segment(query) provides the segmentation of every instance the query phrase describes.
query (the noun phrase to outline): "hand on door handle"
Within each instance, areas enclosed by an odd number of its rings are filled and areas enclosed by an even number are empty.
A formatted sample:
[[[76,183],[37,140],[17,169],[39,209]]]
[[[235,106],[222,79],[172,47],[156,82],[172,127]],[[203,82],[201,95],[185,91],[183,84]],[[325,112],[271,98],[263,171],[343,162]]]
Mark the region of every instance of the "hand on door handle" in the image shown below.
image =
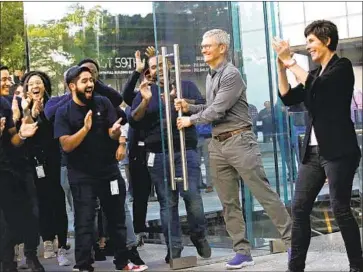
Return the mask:
[[[185,100],[185,99],[176,98],[174,101],[174,105],[177,112],[178,111],[181,109],[183,113],[185,113],[189,112],[189,105]]]
[[[192,124],[190,120],[190,117],[178,117],[177,120],[177,126],[179,130],[184,129],[182,128],[190,127]]]

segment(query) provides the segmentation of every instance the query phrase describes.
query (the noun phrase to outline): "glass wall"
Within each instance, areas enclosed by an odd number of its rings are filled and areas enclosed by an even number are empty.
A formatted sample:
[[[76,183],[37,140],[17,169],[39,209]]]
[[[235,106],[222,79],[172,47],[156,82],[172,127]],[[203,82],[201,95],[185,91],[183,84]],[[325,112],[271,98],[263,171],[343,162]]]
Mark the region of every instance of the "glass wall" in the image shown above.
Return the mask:
[[[338,53],[352,60],[356,77],[356,90],[362,90],[362,3],[341,2],[331,3],[328,10],[325,3],[301,2],[216,2],[24,2],[24,9],[28,41],[30,69],[38,69],[48,73],[52,78],[53,95],[64,94],[63,75],[67,68],[85,58],[96,59],[100,66],[100,80],[122,93],[125,83],[136,67],[134,52],[140,49],[143,59],[147,46],[155,46],[161,53],[161,47],[167,47],[168,52],[173,53],[173,44],[180,44],[181,79],[193,82],[204,98],[206,93],[205,80],[208,70],[200,51],[203,32],[215,28],[225,29],[231,37],[230,59],[241,72],[247,84],[247,97],[254,130],[257,136],[263,163],[269,182],[286,206],[290,206],[300,158],[300,147],[305,128],[305,109],[299,105],[291,108],[284,107],[278,97],[275,56],[270,45],[273,35],[290,40],[298,63],[307,70],[314,66],[305,49],[304,27],[313,20],[320,18],[330,19],[337,23],[341,38]],[[198,150],[202,172],[200,188],[208,227],[208,239],[213,248],[213,257],[223,257],[231,253],[232,242],[225,229],[222,206],[211,182],[207,147],[210,140],[210,134],[199,131]],[[261,206],[241,181],[241,198],[247,229],[247,237],[257,251],[253,251],[253,255],[270,253],[269,241],[281,237]],[[148,231],[147,244],[165,245],[165,241],[161,231],[160,207],[152,192],[148,205],[147,221]],[[326,219],[325,208],[331,213],[326,205],[327,186],[324,186],[316,205],[313,223],[314,235],[336,231],[335,222]],[[182,227],[183,239],[187,256],[196,254],[189,237],[189,230],[185,205],[180,197],[179,214]],[[353,195],[353,204],[358,219],[361,214],[359,194],[362,190],[361,167],[356,176]],[[361,123],[357,122],[357,133],[362,147]],[[288,74],[291,85],[297,84],[293,75]],[[127,181],[126,166],[122,165],[121,170]],[[128,196],[128,203],[131,209],[132,197],[131,191]],[[171,76],[175,79],[175,68],[171,66]],[[69,231],[73,231],[72,223]]]
[[[221,28],[233,35],[231,11],[231,3],[227,2],[154,2],[155,45],[161,54],[160,47],[166,47],[168,54],[174,54],[173,45],[178,43],[180,58],[180,71],[182,83],[191,82],[195,84],[198,90],[194,90],[195,94],[199,92],[204,98],[206,93],[205,84],[208,67],[204,62],[200,47],[202,36],[207,30],[215,28]],[[205,134],[199,134],[197,147],[199,164],[201,162],[202,174],[200,186],[205,216],[208,224],[207,237],[213,248],[213,256],[218,257],[226,255],[230,251],[218,251],[218,248],[231,248],[232,244],[225,229],[222,215],[223,209],[211,183],[209,160],[208,159],[208,145],[211,136],[210,131]],[[193,245],[188,237],[190,232],[187,221],[188,216],[187,215],[186,204],[180,196],[179,203],[179,216],[183,226],[182,230],[184,245],[188,247]],[[170,80],[174,81],[176,77],[174,63],[174,58],[172,55],[169,59],[172,64],[170,72]],[[232,45],[230,57],[232,59],[236,58],[233,43]],[[196,253],[191,251],[192,256]],[[168,187],[168,183],[163,186]],[[176,149],[173,150],[178,153]]]

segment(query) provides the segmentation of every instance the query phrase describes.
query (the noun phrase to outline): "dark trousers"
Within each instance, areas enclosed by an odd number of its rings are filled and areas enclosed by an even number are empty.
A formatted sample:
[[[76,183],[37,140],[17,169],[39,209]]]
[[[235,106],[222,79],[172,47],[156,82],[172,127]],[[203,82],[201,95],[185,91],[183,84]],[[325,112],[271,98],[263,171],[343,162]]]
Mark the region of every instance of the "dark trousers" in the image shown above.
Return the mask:
[[[146,153],[144,147],[138,146],[134,153],[136,155],[130,158],[129,163],[129,167],[131,180],[133,201],[133,221],[134,229],[135,233],[146,232],[146,224],[145,226],[147,210],[149,196],[151,191],[151,180],[147,166],[146,161]]]
[[[65,194],[60,182],[60,167],[51,170],[46,169],[46,177],[38,179],[37,177],[35,182],[37,191],[39,211],[40,233],[42,237],[43,241],[53,241],[56,234],[58,238],[58,248],[66,247],[68,227],[68,221],[66,209]]]
[[[24,171],[21,176],[6,172],[0,172],[0,208],[3,212],[4,218],[6,223],[5,232],[1,240],[0,250],[1,260],[6,263],[14,262],[14,247],[15,245],[23,242],[28,245],[28,249],[24,252],[27,257],[36,256],[37,247],[39,243],[38,226],[38,219],[34,213],[34,206],[31,198],[28,192],[26,182],[33,182],[33,179],[31,171]]]
[[[91,251],[94,244],[94,231],[97,202],[97,197],[99,198],[102,209],[106,216],[107,220],[108,233],[115,244],[115,263],[117,268],[123,268],[128,262],[126,251],[126,238],[125,215],[125,193],[126,195],[125,183],[120,174],[118,180],[119,194],[115,195],[111,194],[110,180],[91,180],[87,183],[78,183],[69,176],[71,190],[74,202],[75,222],[75,258],[77,267],[89,267],[91,264]]]
[[[317,147],[308,147],[308,161],[300,166],[295,191],[292,207],[293,224],[292,229],[292,253],[289,268],[292,271],[303,271],[305,267],[305,261],[310,242],[311,235],[310,216],[315,200],[324,184],[326,177],[329,179],[329,185],[331,206],[345,244],[349,261],[351,266],[356,266],[363,265],[361,240],[358,225],[351,211],[350,204],[353,180],[360,158],[357,154],[349,157],[340,158],[332,161],[325,160],[319,153]]]

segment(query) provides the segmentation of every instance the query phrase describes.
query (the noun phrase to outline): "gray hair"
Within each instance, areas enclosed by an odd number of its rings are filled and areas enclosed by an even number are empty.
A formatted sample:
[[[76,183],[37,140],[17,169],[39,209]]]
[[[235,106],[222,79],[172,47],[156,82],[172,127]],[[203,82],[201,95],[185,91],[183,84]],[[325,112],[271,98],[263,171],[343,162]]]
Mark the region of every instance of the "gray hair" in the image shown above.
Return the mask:
[[[217,43],[226,45],[227,50],[227,52],[230,46],[230,36],[226,31],[219,29],[213,29],[204,33],[203,38],[203,39],[209,37],[213,37],[216,39]]]

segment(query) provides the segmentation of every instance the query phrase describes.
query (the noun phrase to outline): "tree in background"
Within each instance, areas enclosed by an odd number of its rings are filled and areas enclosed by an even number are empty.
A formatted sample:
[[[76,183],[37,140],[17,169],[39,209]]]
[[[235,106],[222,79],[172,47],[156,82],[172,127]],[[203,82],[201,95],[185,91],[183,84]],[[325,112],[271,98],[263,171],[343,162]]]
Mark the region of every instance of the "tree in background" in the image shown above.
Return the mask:
[[[0,62],[10,68],[11,72],[18,70],[24,70],[25,64],[25,55],[24,17],[23,2],[0,2]]]
[[[154,18],[152,11],[144,17],[139,15],[110,14],[114,11],[102,8],[102,2],[96,3],[94,7],[88,10],[81,3],[74,3],[70,2],[65,15],[58,20],[49,20],[37,25],[28,25],[27,30],[30,52],[30,68],[41,70],[48,73],[52,79],[53,93],[63,93],[63,73],[70,66],[85,58],[97,59],[101,67],[101,79],[119,90],[131,72],[135,69],[134,56],[135,50],[145,51],[148,46],[157,44],[159,51],[161,46],[167,46],[171,49],[174,43],[180,44],[180,49],[181,64],[191,70],[185,75],[189,77],[206,73],[206,69],[197,68],[193,66],[197,57],[201,57],[200,46],[202,34],[212,28],[222,28],[231,33],[230,7],[227,2],[176,2],[153,2],[154,7],[157,31],[157,42],[155,41]],[[199,85],[204,89],[204,78]]]

